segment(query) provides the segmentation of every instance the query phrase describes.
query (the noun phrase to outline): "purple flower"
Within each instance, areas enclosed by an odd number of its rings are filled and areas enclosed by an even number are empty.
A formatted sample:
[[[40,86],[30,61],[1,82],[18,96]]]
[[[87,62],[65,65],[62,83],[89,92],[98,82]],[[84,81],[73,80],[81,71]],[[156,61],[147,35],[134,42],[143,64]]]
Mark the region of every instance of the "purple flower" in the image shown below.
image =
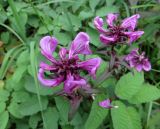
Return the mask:
[[[59,52],[59,57],[58,59],[53,57],[53,55],[52,55],[55,50],[58,43],[57,39],[53,37],[47,36],[43,37],[40,41],[40,43],[41,53],[52,63],[49,65],[43,62],[40,63],[40,67],[38,75],[38,78],[41,83],[46,86],[53,87],[57,86],[63,82],[64,82],[64,92],[68,94],[72,93],[74,91],[79,88],[84,87],[87,85],[85,78],[81,77],[80,74],[81,71],[87,71],[91,76],[95,78],[97,69],[100,66],[101,60],[100,58],[94,58],[83,61],[80,59],[78,55],[81,54],[86,55],[91,54],[91,51],[89,47],[89,37],[86,33],[82,32],[80,32],[75,38],[72,42],[69,50],[66,50],[68,49],[62,47]]]
[[[126,42],[126,40],[129,44],[135,41],[139,38],[141,37],[144,32],[145,31],[135,31],[135,28],[137,24],[137,20],[141,17],[139,16],[141,15],[137,14],[123,20],[121,24],[122,25],[115,25],[115,23],[113,23],[117,20],[118,16],[117,14],[108,14],[106,20],[106,21],[108,25],[108,29],[104,29],[103,26],[103,19],[99,17],[100,16],[95,17],[94,21],[94,25],[96,28],[100,33],[100,41],[105,44],[108,45],[113,44],[119,42]]]
[[[99,101],[99,106],[103,107],[104,108],[118,108],[118,106],[115,106],[111,105],[111,103],[110,99],[105,99],[107,100],[104,100],[100,102]]]
[[[145,71],[150,71],[151,69],[151,65],[148,59],[148,58],[145,57],[145,53],[143,51],[142,54],[139,54],[138,49],[134,49],[129,53],[131,54],[128,54],[125,58],[125,59],[129,64],[132,69],[133,67],[137,69],[136,70],[140,72],[140,71],[144,70]]]

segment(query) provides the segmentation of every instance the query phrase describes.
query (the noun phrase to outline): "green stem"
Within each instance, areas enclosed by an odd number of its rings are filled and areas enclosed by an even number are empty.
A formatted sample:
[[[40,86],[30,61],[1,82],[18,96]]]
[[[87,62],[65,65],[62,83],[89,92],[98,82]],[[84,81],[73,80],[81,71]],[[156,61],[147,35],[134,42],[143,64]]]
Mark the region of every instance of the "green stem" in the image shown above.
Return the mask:
[[[150,117],[152,109],[153,103],[151,101],[149,104],[147,119],[147,128],[148,126]]]

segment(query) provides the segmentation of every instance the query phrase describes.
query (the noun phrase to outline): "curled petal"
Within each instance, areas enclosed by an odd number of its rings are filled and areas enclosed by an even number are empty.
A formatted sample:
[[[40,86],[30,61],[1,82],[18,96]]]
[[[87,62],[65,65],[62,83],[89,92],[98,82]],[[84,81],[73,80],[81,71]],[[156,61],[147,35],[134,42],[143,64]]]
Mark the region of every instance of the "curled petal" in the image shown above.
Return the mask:
[[[151,69],[151,65],[149,61],[147,60],[149,59],[145,59],[143,62],[143,69],[146,71],[150,71]]]
[[[101,59],[99,58],[92,58],[94,59],[90,59],[86,61],[80,62],[78,66],[79,66],[79,68],[86,70],[90,73],[89,74],[95,78],[96,76],[96,72],[100,65],[101,61]]]
[[[45,86],[53,87],[57,86],[62,82],[63,78],[64,77],[61,77],[53,79],[45,79],[44,76],[44,70],[41,68],[40,67],[38,74],[38,78],[42,85],[43,84]]]
[[[59,54],[61,58],[62,59],[66,58],[66,56],[68,52],[69,51],[65,48],[61,48],[59,52]]]
[[[67,94],[71,93],[82,86],[86,85],[86,80],[82,79],[82,78],[78,80],[74,80],[76,79],[72,76],[71,75],[67,76],[67,79],[64,83],[64,89],[65,93],[69,93]]]
[[[111,103],[109,99],[106,99],[106,100],[99,102],[99,106],[103,107],[104,108],[112,108],[113,106],[112,107]]]
[[[132,16],[123,20],[121,26],[123,28],[125,28],[133,31],[135,28],[137,24],[137,20],[141,17],[140,16],[139,14],[136,14]]]
[[[108,31],[104,29],[103,26],[103,19],[98,16],[94,18],[94,25],[98,31],[102,33],[106,33]]]
[[[125,32],[123,33],[129,37],[129,44],[135,41],[139,38],[144,34],[144,31],[137,31],[133,32]]]
[[[111,14],[113,13],[109,14],[108,13],[106,21],[108,24],[108,25],[112,27],[114,24],[113,22],[117,20],[118,16],[117,14]]]
[[[108,45],[116,41],[116,38],[114,37],[108,37],[103,34],[100,34],[100,41],[106,45]]]
[[[69,53],[69,58],[70,58],[77,54],[87,54],[85,55],[90,54],[92,53],[89,47],[89,41],[90,39],[87,33],[81,32],[80,33],[79,32],[73,41],[70,48]]]
[[[55,50],[58,43],[57,39],[53,37],[49,36],[47,36],[43,37],[40,41],[41,53],[48,59],[53,62],[55,62],[55,60],[52,55],[52,54]]]
[[[41,66],[39,67],[45,70],[49,70],[47,71],[51,70],[53,70],[57,69],[53,66],[47,64],[43,62],[41,62],[39,66]]]

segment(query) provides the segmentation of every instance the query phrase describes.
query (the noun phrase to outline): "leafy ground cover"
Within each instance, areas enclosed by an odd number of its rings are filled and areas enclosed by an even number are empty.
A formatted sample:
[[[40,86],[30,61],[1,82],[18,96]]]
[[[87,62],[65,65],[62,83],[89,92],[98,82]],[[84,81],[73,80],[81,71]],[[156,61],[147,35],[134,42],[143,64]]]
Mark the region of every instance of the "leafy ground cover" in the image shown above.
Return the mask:
[[[37,0],[33,1],[29,0],[1,0],[0,3],[0,129],[160,129],[160,100],[159,102],[160,95],[160,55],[159,51],[160,47],[159,43],[160,39],[159,35],[160,31],[160,0],[73,0]],[[39,82],[37,75],[40,61],[47,61],[40,52],[39,43],[40,39],[46,35],[51,35],[57,38],[59,42],[59,44],[53,56],[58,56],[58,52],[61,47],[68,47],[70,43],[78,33],[82,31],[87,33],[90,37],[90,47],[93,53],[92,57],[99,57],[103,60],[96,74],[97,78],[99,78],[105,70],[108,65],[108,60],[104,54],[98,52],[102,45],[99,39],[99,35],[92,22],[97,15],[105,19],[106,15],[110,13],[118,13],[121,20],[135,14],[140,14],[141,17],[138,21],[138,26],[137,28],[144,31],[144,35],[130,46],[120,46],[116,47],[116,51],[120,56],[129,53],[131,49],[139,47],[140,50],[145,52],[151,63],[152,69],[148,72],[138,72],[133,70],[121,69],[117,71],[116,75],[103,80],[101,83],[97,83],[97,80],[89,78],[85,72],[81,74],[87,78],[94,89],[101,89],[98,92],[94,93],[92,97],[84,98],[76,112],[70,120],[69,117],[71,107],[67,98],[62,96],[58,96],[57,92],[62,89],[63,85],[51,88],[45,87]],[[118,106],[118,108],[105,109],[99,106],[98,103],[107,98],[112,98],[112,105]]]

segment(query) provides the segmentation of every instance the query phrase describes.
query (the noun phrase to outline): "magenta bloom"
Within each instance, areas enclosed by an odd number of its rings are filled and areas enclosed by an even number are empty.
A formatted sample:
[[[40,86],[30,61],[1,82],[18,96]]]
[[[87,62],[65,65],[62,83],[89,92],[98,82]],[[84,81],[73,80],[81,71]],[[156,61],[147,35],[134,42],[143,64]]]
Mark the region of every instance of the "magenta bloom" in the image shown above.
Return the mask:
[[[105,44],[108,45],[113,44],[119,42],[126,42],[130,44],[131,43],[135,41],[139,38],[141,37],[144,32],[145,31],[135,31],[135,28],[137,24],[137,20],[141,17],[139,16],[141,15],[137,14],[123,20],[121,24],[122,25],[116,25],[114,22],[117,20],[118,16],[117,14],[108,14],[106,19],[107,25],[108,23],[108,28],[106,29],[103,28],[103,19],[99,17],[100,16],[95,17],[94,21],[94,25],[96,28],[100,33],[100,41]]]
[[[51,63],[50,65],[47,64],[43,62],[40,63],[40,67],[38,75],[38,78],[41,83],[46,86],[53,87],[57,86],[63,82],[64,82],[64,92],[67,93],[71,93],[77,89],[81,87],[86,86],[86,82],[85,78],[81,77],[80,74],[81,71],[87,71],[94,79],[96,75],[96,70],[97,70],[100,64],[101,60],[100,58],[94,58],[84,61],[83,61],[78,57],[78,53],[79,54],[87,55],[92,53],[89,47],[89,37],[86,33],[82,32],[80,32],[75,38],[72,42],[69,51],[65,48],[61,48],[59,52],[59,57],[58,59],[54,58],[52,54],[55,50],[58,43],[57,39],[53,37],[47,36],[43,37],[40,42],[41,52]]]
[[[111,104],[110,99],[106,99],[106,100],[99,102],[99,106],[103,107],[104,108],[112,108]]]
[[[150,71],[151,69],[151,65],[148,59],[148,58],[145,57],[145,53],[143,51],[142,54],[139,54],[138,49],[135,49],[131,51],[130,54],[127,55],[125,59],[129,64],[132,69],[133,67],[137,69],[136,70],[140,72],[140,71],[144,70],[145,71]]]

